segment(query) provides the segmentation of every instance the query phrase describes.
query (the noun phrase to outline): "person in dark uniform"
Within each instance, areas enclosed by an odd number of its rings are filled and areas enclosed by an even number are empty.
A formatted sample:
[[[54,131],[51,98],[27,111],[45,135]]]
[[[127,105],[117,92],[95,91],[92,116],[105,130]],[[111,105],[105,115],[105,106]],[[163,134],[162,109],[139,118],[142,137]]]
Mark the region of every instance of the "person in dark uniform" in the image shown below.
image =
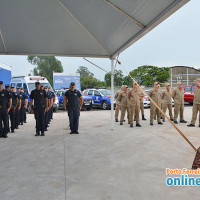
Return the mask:
[[[8,114],[9,114],[11,123],[11,133],[14,133],[15,125],[15,112],[17,105],[18,101],[18,97],[16,92],[11,91],[10,89],[10,85],[8,83],[7,85],[6,83],[5,88],[9,93],[12,99],[12,105],[10,110]],[[9,116],[8,119],[8,132],[10,132],[9,120]],[[12,87],[12,90],[13,90],[14,87]]]
[[[47,112],[45,114],[45,131],[47,131],[47,129],[49,126],[48,127],[49,121],[49,110],[47,110]],[[48,92],[48,88],[46,85],[44,88],[45,93],[46,92],[48,100],[48,105],[46,105],[49,109],[50,105],[50,97]]]
[[[18,129],[19,127],[19,120],[20,116],[21,102],[22,95],[20,95],[21,88],[20,90],[19,86],[17,89],[17,93],[18,101],[17,107],[15,111],[15,129]]]
[[[83,98],[81,94],[78,90],[75,89],[75,83],[71,81],[70,88],[65,94],[63,103],[64,105],[65,110],[69,112],[68,113],[70,124],[70,130],[71,130],[70,134],[76,133],[74,134],[79,134],[78,130],[79,122],[80,111],[82,107],[83,103]]]
[[[17,89],[17,94],[18,100],[17,109],[15,111],[15,129],[18,129],[19,127],[19,121],[20,113],[22,98],[21,100],[22,96],[21,94],[20,96],[20,92],[21,90],[19,86]]]
[[[16,115],[16,110],[18,110],[18,106],[19,102],[17,91],[16,93],[15,88],[14,86],[11,86],[11,92],[12,102],[11,111],[13,108],[13,112],[14,118],[12,119],[11,117],[11,133],[14,133],[14,129],[16,128],[16,121],[15,123]]]
[[[11,108],[10,111],[8,113],[8,121],[7,125],[8,133],[10,133],[10,127],[9,122],[11,118],[10,114]],[[5,89],[9,94],[11,97],[12,98],[10,89],[10,85],[9,84],[5,84]],[[8,99],[8,103],[9,105],[9,101]],[[12,106],[11,107],[12,109]]]
[[[21,88],[19,88],[18,90],[17,88],[17,93],[19,90],[19,93],[21,101],[21,107],[19,111],[19,125],[23,125],[24,117],[24,109],[25,101],[24,96],[21,90]]]
[[[23,123],[27,123],[26,119],[27,119],[26,115],[26,111],[28,103],[28,96],[23,90],[23,88],[21,88],[21,91],[24,98],[25,103],[24,106],[24,117],[23,121],[24,119]]]
[[[53,119],[53,107],[55,100],[55,95],[53,91],[52,92],[50,87],[48,87],[48,92],[50,93],[51,101],[50,115],[50,120]]]
[[[7,138],[8,130],[8,112],[10,111],[12,103],[12,99],[8,91],[4,90],[3,87],[3,83],[4,82],[0,81],[0,137],[2,137]],[[3,128],[2,125],[2,121],[3,123]]]
[[[48,108],[48,100],[47,95],[45,91],[40,89],[40,83],[38,82],[35,83],[36,89],[31,91],[30,99],[31,98],[30,104],[32,113],[36,114],[35,115],[36,123],[36,132],[35,136],[40,136],[40,130],[41,132],[41,136],[45,136],[44,132],[45,130],[45,113],[47,112]],[[34,108],[33,105],[33,99],[34,101]]]

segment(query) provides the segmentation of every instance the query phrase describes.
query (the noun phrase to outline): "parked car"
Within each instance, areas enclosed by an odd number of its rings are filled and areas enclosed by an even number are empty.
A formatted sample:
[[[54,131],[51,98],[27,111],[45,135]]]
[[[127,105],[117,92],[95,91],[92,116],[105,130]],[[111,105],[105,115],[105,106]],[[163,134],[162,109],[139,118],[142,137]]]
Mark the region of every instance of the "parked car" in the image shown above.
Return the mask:
[[[11,86],[14,86],[15,88],[20,87],[22,87],[24,92],[28,95],[28,106],[27,110],[30,114],[31,113],[31,109],[29,103],[30,105],[30,95],[31,91],[35,89],[35,82],[38,81],[39,81],[42,86],[50,86],[51,90],[51,91],[55,92],[54,91],[51,86],[47,79],[45,77],[37,76],[16,76],[11,78]],[[53,107],[53,111],[56,112],[59,106],[59,103],[58,98],[56,95],[55,101]]]
[[[82,93],[81,93],[83,97],[83,104],[82,109],[85,108],[88,110],[91,110],[93,106],[92,99],[92,97],[90,97]],[[59,106],[60,108],[64,108],[63,101],[65,94],[65,93],[68,89],[63,89],[59,90],[56,90],[56,93],[58,97],[59,101]]]
[[[83,92],[83,94],[87,95],[92,98],[93,102],[93,107],[100,107],[105,110],[112,108],[111,107],[111,91],[106,89],[96,89],[92,88],[94,89],[85,89]],[[114,107],[116,104],[115,98],[114,97]]]
[[[145,108],[150,108],[150,98],[149,100],[148,96],[144,95],[143,99],[144,107]],[[172,106],[174,106],[174,101],[172,98]],[[149,91],[148,90],[144,91],[148,94],[149,94]]]
[[[194,96],[194,88],[197,86],[195,85],[188,85],[184,87],[184,101],[190,103],[188,104],[193,104]]]

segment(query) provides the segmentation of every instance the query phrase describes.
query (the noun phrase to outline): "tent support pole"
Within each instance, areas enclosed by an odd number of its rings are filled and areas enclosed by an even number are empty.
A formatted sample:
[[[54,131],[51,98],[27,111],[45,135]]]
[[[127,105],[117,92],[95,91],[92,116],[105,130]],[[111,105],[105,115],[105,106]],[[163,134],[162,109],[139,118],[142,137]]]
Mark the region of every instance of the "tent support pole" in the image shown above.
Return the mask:
[[[114,130],[114,60],[112,57],[111,62],[111,130]]]

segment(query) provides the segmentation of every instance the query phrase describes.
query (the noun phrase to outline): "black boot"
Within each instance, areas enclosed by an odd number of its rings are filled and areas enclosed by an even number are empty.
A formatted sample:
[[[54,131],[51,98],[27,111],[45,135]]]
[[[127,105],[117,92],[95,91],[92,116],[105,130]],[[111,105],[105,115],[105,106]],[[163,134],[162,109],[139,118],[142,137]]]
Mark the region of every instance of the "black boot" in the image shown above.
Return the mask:
[[[142,115],[142,120],[146,120],[147,119],[143,116],[145,115]]]
[[[133,128],[133,124],[130,124],[130,127]]]
[[[45,133],[43,132],[41,132],[41,136],[45,136]]]
[[[141,127],[141,125],[140,124],[136,124],[137,127]]]
[[[35,136],[40,136],[40,132],[38,131],[37,130]]]
[[[118,119],[115,119],[115,122],[118,122]]]

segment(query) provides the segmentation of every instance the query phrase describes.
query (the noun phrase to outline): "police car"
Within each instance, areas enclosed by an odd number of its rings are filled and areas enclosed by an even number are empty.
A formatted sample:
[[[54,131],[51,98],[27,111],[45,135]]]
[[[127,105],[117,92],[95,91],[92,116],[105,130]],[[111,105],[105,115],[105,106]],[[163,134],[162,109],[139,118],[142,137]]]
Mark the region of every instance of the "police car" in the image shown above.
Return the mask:
[[[93,104],[92,97],[89,97],[89,96],[82,93],[81,93],[83,97],[83,104],[82,108],[86,108],[87,110],[91,110],[93,106]],[[56,93],[58,97],[59,101],[59,107],[61,108],[65,107],[63,105],[63,101],[65,94],[65,92],[69,89],[62,89],[60,90],[55,90]]]
[[[88,95],[90,97],[92,97],[93,103],[93,107],[100,107],[105,110],[109,109],[110,107],[111,109],[111,91],[107,89],[99,88],[94,88],[92,89],[85,89],[83,92],[83,94]],[[116,102],[114,97],[114,107],[116,103]]]
[[[30,95],[31,91],[35,89],[35,82],[38,81],[39,81],[42,86],[47,86],[51,88],[51,91],[53,91],[53,90],[50,84],[46,78],[45,77],[37,76],[16,76],[11,78],[11,86],[14,86],[15,88],[20,87],[22,87],[24,91],[28,96],[28,107],[27,109],[29,113],[31,113],[31,109],[29,105],[30,101]],[[57,95],[53,106],[54,113],[55,112],[56,112],[59,106],[59,103]]]

